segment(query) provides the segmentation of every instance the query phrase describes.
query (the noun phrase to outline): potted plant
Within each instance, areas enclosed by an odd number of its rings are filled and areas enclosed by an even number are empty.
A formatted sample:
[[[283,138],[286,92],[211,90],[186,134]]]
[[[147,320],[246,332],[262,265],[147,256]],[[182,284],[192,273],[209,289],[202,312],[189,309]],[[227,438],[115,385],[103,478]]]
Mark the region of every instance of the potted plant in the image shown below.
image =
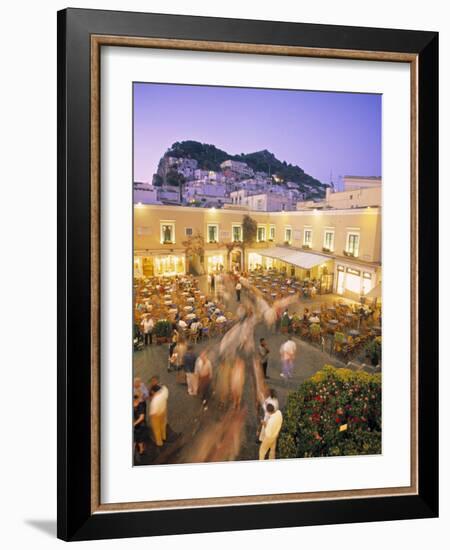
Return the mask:
[[[156,338],[157,344],[168,343],[171,332],[171,323],[166,319],[161,319],[156,322],[154,329],[154,331]]]
[[[325,247],[323,247],[322,250],[323,252],[330,253],[331,251],[329,248]]]
[[[372,366],[376,367],[379,363],[381,356],[381,337],[377,337],[369,342],[367,344],[365,349],[366,355],[370,360]]]
[[[304,249],[311,249],[311,245],[307,244],[303,244],[302,247]]]

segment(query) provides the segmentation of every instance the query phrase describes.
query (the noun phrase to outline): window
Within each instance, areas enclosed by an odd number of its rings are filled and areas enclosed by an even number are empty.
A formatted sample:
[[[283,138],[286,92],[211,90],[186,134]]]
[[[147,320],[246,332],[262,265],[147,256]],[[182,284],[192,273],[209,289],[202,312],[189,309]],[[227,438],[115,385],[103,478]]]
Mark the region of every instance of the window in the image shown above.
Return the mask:
[[[208,224],[207,229],[207,242],[209,243],[213,243],[218,242],[218,224]]]
[[[325,230],[324,234],[324,238],[323,247],[329,251],[333,251],[334,249],[334,231],[329,230]]]
[[[272,224],[269,228],[269,240],[274,241],[275,239],[275,226],[273,225]]]
[[[242,225],[238,224],[233,224],[232,227],[232,241],[234,242],[238,242],[242,241]]]
[[[347,248],[346,252],[350,255],[356,257],[358,256],[359,250],[359,234],[355,233],[348,233],[347,242]]]
[[[263,200],[261,199],[257,199],[257,210],[263,210]]]
[[[307,246],[311,247],[312,243],[312,230],[310,229],[305,229],[304,232],[304,245]]]
[[[193,235],[193,229],[191,228],[187,228],[186,226],[185,231],[185,235],[188,236],[188,237]]]
[[[292,228],[290,227],[286,227],[285,230],[285,242],[289,243],[289,245],[292,241]]]
[[[258,226],[257,231],[257,240],[258,242],[262,242],[266,240],[266,227],[264,226]]]
[[[161,244],[175,244],[175,223],[171,222],[161,222],[160,227],[160,240]]]

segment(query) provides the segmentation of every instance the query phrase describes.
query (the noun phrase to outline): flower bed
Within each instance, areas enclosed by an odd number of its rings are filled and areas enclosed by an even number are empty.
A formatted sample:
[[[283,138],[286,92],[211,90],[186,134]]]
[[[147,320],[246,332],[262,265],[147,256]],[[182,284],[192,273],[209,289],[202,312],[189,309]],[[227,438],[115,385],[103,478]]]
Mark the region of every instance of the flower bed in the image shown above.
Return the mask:
[[[283,425],[278,444],[279,458],[293,458],[375,454],[381,454],[381,378],[379,374],[373,375],[363,372],[354,372],[348,369],[339,369],[326,365],[323,369],[302,384],[298,390],[289,395],[285,409]]]

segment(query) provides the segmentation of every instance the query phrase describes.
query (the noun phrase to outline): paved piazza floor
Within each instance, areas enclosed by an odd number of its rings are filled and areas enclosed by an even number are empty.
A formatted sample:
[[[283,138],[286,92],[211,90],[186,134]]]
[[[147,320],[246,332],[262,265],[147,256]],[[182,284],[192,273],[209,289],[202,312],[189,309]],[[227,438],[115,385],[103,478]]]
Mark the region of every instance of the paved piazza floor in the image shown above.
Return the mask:
[[[207,411],[203,409],[200,397],[188,395],[186,386],[176,383],[176,372],[168,372],[168,344],[153,344],[140,351],[134,352],[134,376],[139,377],[146,382],[154,375],[158,375],[161,382],[169,388],[168,417],[168,438],[162,450],[158,450],[150,440],[146,446],[146,452],[136,464],[168,463],[177,462],[177,451],[185,440],[189,438],[189,434],[195,432],[195,427],[204,415],[214,416],[220,414],[212,401]],[[346,366],[335,357],[321,350],[318,346],[309,344],[294,336],[297,347],[294,376],[288,383],[280,376],[281,368],[279,350],[282,343],[286,340],[286,336],[267,329],[259,325],[254,333],[256,342],[262,335],[266,338],[270,351],[268,374],[270,378],[267,382],[269,387],[276,390],[282,410],[284,406],[288,393],[297,388],[299,384],[319,370],[327,363],[339,367]],[[254,401],[253,381],[251,377],[247,376],[244,388],[242,405],[247,407],[247,413],[242,444],[237,460],[255,460],[258,456],[258,444],[256,438],[256,432],[258,421],[257,412]],[[308,307],[310,311],[324,302],[331,303],[339,297],[332,295],[322,295],[313,299],[301,299],[300,303],[291,306],[290,310],[302,313],[304,308]],[[219,336],[208,341],[198,343],[194,348],[197,353],[206,347],[219,343]]]

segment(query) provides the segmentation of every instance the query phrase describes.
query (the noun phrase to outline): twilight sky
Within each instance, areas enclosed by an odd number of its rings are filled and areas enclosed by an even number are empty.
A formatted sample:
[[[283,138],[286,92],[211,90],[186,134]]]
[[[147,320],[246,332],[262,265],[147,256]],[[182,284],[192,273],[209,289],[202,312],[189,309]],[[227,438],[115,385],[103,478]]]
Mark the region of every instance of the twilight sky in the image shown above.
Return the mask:
[[[316,92],[160,84],[134,83],[134,181],[150,181],[160,158],[174,141],[193,140],[211,144],[231,154],[252,152],[266,149],[274,153],[277,158],[299,166],[306,172],[328,184],[331,170],[335,184],[340,175],[381,176],[381,95],[325,92]]]

